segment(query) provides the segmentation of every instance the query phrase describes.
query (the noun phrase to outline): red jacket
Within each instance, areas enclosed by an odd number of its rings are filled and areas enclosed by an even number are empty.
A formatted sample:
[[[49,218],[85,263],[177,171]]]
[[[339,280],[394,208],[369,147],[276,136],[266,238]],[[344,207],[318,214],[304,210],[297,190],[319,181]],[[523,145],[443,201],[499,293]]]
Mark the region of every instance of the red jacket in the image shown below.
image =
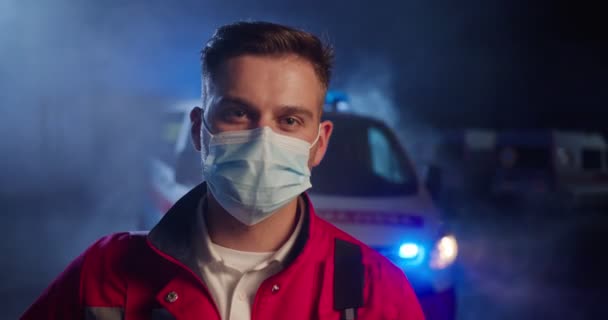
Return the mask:
[[[190,236],[198,202],[205,191],[204,184],[195,188],[176,203],[150,233],[119,233],[102,238],[71,263],[68,267],[24,314],[21,319],[52,319],[63,320],[76,319],[129,320],[158,319],[193,319],[220,320],[219,314],[211,296],[193,264]],[[316,216],[309,199],[305,195],[308,205],[302,230],[295,244],[287,267],[280,272],[264,281],[257,292],[252,310],[252,320],[280,319],[299,320],[319,319],[338,320],[340,315],[333,307],[333,290],[334,242],[336,238],[355,243],[361,247],[364,272],[363,307],[358,308],[358,319],[369,319],[420,320],[424,318],[416,297],[402,270],[365,245]]]

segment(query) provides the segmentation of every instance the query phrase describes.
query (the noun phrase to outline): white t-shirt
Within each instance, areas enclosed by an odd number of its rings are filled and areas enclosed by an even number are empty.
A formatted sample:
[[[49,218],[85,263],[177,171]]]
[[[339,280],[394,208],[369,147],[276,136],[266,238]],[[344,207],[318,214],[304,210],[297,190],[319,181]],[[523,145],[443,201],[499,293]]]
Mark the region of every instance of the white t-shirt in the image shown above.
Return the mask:
[[[198,230],[202,233],[197,237],[200,245],[197,258],[200,271],[204,281],[213,297],[222,319],[227,320],[251,320],[251,309],[258,289],[263,281],[282,270],[284,261],[292,248],[301,229],[304,214],[300,214],[299,220],[293,233],[281,248],[275,252],[246,252],[223,247],[212,242],[209,236],[202,210],[205,199],[204,198],[199,206]]]

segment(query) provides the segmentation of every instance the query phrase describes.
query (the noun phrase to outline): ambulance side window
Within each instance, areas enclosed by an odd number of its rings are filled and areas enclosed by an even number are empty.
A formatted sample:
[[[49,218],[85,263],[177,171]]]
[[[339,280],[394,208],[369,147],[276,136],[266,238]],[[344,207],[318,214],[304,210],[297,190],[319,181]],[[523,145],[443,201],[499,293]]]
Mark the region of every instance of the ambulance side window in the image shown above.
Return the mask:
[[[391,148],[391,144],[385,134],[379,129],[371,126],[368,131],[368,140],[370,151],[372,169],[374,173],[392,183],[400,184],[404,182],[404,178],[399,161],[396,154]]]

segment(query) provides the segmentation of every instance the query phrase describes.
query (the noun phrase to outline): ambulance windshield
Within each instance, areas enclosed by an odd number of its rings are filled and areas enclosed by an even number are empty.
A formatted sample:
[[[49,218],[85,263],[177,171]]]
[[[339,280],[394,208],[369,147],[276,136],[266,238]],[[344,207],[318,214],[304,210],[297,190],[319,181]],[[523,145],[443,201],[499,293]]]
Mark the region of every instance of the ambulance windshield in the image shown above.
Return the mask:
[[[417,180],[398,141],[391,131],[382,123],[364,118],[342,115],[329,115],[325,117],[334,122],[334,130],[325,157],[319,166],[313,169],[311,178],[313,187],[310,192],[314,194],[340,196],[372,197],[408,195],[417,191]]]

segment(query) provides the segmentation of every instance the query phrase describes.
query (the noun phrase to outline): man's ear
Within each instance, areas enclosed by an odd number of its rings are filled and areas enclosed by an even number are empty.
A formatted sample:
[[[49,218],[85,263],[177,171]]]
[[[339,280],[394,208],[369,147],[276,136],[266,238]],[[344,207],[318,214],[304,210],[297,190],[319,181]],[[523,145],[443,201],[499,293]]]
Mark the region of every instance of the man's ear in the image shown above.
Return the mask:
[[[312,163],[309,165],[312,167],[319,165],[323,158],[327,150],[330,138],[333,131],[333,123],[329,120],[321,122],[320,127],[320,131],[318,140],[316,144],[317,145],[314,151],[314,155],[312,157]]]
[[[194,146],[197,151],[201,151],[201,134],[202,118],[202,114],[203,110],[199,107],[195,107],[190,111],[191,128],[191,132],[192,142]]]

